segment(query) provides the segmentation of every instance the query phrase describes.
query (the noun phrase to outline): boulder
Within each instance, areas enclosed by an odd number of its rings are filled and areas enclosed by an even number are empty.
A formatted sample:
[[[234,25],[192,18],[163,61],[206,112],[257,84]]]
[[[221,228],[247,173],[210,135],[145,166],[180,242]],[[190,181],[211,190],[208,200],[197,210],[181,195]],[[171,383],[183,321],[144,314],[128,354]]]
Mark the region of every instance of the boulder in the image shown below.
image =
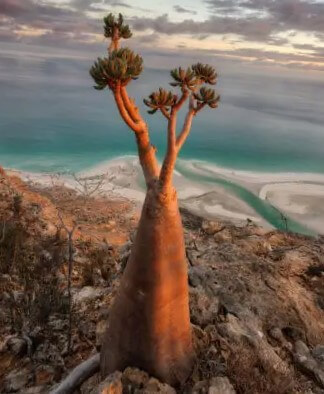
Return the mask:
[[[192,391],[193,394],[200,394],[204,393],[213,394],[235,394],[236,392],[227,377],[214,377],[214,378],[196,383]]]
[[[324,370],[321,366],[319,362],[313,357],[309,349],[305,343],[300,340],[295,342],[294,351],[294,359],[297,365],[303,373],[309,376],[322,388],[324,388]]]
[[[209,324],[214,322],[217,316],[218,311],[219,307],[219,299],[216,297],[207,295],[202,287],[196,288],[190,288],[190,311],[191,319],[192,323],[201,326],[205,326]]]
[[[119,394],[126,393],[149,394],[161,393],[162,394],[176,394],[175,389],[170,386],[166,384],[161,382],[155,378],[151,377],[145,372],[135,368],[126,368],[124,372],[116,372],[108,376],[98,387],[91,391],[91,394]]]
[[[117,371],[112,374],[109,375],[98,387],[91,391],[91,394],[122,394],[123,392],[123,388],[121,380],[122,375],[121,372]]]
[[[226,228],[217,232],[215,232],[214,236],[214,240],[217,242],[232,242],[232,235],[229,229]]]
[[[99,298],[104,294],[104,290],[102,289],[89,286],[85,286],[79,291],[74,294],[73,298],[75,303],[89,302],[95,300]]]
[[[208,394],[234,394],[236,393],[228,378],[226,377],[215,377],[210,380],[210,386],[208,390]]]
[[[317,345],[312,351],[312,356],[319,362],[324,366],[324,345]]]
[[[24,339],[17,337],[13,337],[8,340],[7,346],[10,352],[17,356],[23,356],[25,353],[26,355],[27,349],[28,347],[26,342]]]
[[[28,383],[30,379],[30,371],[27,367],[22,369],[17,369],[12,371],[5,377],[4,382],[4,388],[6,393],[16,392],[20,390],[25,387]]]
[[[224,225],[216,221],[204,220],[202,223],[201,227],[204,232],[209,235],[213,235],[218,232],[222,230],[224,227]]]
[[[136,368],[126,368],[124,372],[123,373],[122,378],[123,386],[130,386],[135,389],[141,389],[146,385],[149,380],[149,376],[147,373]]]
[[[176,390],[170,386],[164,383],[162,383],[158,380],[154,378],[150,378],[142,392],[144,393],[142,394],[152,394],[156,393],[167,394],[176,394]]]
[[[35,382],[37,386],[41,386],[45,385],[52,384],[55,379],[56,373],[56,372],[55,368],[49,365],[41,365],[36,368],[35,373]]]

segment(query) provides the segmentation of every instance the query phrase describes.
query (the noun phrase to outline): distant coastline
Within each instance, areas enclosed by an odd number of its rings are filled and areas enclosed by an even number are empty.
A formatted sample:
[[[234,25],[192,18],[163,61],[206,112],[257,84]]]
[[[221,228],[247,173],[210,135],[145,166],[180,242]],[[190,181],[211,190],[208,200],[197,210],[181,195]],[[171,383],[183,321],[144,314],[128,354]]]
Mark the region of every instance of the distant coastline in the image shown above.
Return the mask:
[[[192,160],[179,160],[174,178],[181,206],[205,217],[229,220],[239,223],[246,222],[248,218],[257,224],[270,228],[275,227],[283,230],[287,224],[283,220],[283,214],[288,220],[288,230],[311,235],[324,234],[324,174],[306,173],[289,173],[285,172],[271,173],[251,171],[241,171],[233,169],[219,167],[207,162]],[[136,156],[123,156],[103,162],[79,174],[86,176],[108,174],[107,181],[103,190],[106,194],[113,192],[139,203],[143,201],[145,195],[144,182]],[[12,170],[25,180],[30,180],[45,185],[50,185],[52,178],[49,174]],[[66,174],[61,176],[61,180],[68,187],[75,188],[75,182],[72,177]]]

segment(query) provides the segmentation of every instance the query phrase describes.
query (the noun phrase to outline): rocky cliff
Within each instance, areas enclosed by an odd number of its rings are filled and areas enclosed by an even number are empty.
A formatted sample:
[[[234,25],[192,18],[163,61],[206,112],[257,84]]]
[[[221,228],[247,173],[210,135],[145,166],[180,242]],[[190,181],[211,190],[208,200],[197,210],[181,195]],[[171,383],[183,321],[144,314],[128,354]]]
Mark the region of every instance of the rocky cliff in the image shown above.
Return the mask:
[[[182,210],[185,233],[189,273],[191,318],[194,334],[197,359],[192,375],[184,387],[172,388],[148,376],[145,372],[130,368],[115,373],[102,382],[96,373],[79,388],[82,393],[248,393],[324,393],[324,238],[312,238],[263,229],[249,222],[239,227],[229,223],[209,221]],[[0,177],[0,393],[47,393],[75,367],[99,351],[107,317],[122,273],[126,265],[138,217],[138,209],[130,202],[120,198],[85,198],[62,186],[42,187],[36,184],[28,185],[15,176],[8,176],[1,170]]]

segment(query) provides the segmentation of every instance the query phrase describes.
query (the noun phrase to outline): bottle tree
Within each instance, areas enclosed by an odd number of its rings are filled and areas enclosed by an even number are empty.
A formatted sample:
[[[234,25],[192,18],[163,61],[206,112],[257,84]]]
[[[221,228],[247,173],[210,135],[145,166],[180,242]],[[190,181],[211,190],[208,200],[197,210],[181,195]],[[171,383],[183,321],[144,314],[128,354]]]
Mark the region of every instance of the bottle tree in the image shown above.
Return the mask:
[[[202,85],[215,85],[217,77],[215,70],[210,66],[197,63],[186,69],[180,67],[171,71],[171,86],[180,90],[180,94],[160,88],[143,101],[149,107],[148,114],[154,114],[160,111],[167,120],[167,148],[161,168],[157,160],[155,147],[151,144],[148,126],[135,103],[129,96],[127,90],[128,85],[139,77],[143,69],[143,59],[128,48],[119,48],[120,39],[129,39],[132,35],[129,26],[124,23],[122,15],[116,18],[110,13],[104,20],[105,37],[111,39],[107,57],[97,59],[90,71],[97,90],[110,89],[121,117],[134,135],[138,150],[139,159],[145,179],[147,190],[136,237],[120,286],[109,315],[107,331],[101,353],[101,372],[103,377],[116,370],[122,370],[129,366],[137,367],[146,371],[171,385],[176,385],[184,381],[191,372],[193,357],[192,338],[190,322],[187,269],[183,229],[178,207],[177,196],[173,183],[173,173],[178,155],[190,132],[193,120],[204,107],[217,108],[219,97],[214,90]],[[186,106],[188,110],[180,132],[177,132],[177,119],[180,109]]]

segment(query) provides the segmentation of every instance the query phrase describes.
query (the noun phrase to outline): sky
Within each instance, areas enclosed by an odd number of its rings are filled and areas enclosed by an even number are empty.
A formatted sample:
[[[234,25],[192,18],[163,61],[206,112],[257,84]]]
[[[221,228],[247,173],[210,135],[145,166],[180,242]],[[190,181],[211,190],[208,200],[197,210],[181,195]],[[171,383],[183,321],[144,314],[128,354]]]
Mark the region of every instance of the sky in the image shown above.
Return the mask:
[[[0,52],[32,53],[44,56],[90,57],[101,55],[106,45],[102,32],[102,17],[109,12],[122,13],[133,29],[134,37],[126,44],[147,57],[148,65],[154,67],[166,67],[170,62],[193,59],[211,60],[219,63],[221,68],[266,68],[283,72],[292,70],[324,77],[324,6],[324,0],[123,0],[0,0]]]

